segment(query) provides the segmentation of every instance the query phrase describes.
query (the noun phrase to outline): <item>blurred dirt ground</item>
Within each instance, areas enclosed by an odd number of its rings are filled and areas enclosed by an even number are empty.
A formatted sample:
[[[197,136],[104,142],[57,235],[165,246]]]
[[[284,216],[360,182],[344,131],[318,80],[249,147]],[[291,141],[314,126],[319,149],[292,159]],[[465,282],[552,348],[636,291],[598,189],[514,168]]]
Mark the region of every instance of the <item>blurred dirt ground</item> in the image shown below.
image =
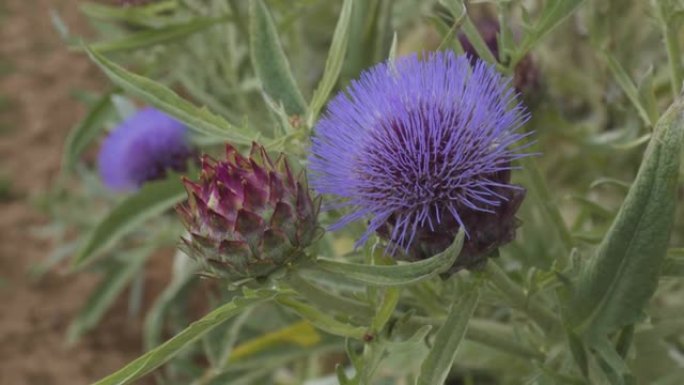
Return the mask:
[[[80,274],[74,277],[52,272],[38,282],[30,280],[26,271],[47,256],[53,246],[35,236],[34,230],[48,221],[32,205],[31,200],[48,188],[57,174],[62,146],[67,132],[84,113],[84,108],[70,96],[73,90],[97,90],[105,84],[97,69],[81,55],[68,52],[50,22],[49,9],[56,9],[73,32],[82,33],[87,29],[84,20],[77,10],[78,0],[0,0],[0,336],[0,384],[15,385],[66,385],[87,384],[116,369],[140,353],[140,321],[127,318],[124,302],[117,305],[122,311],[110,311],[101,325],[75,346],[67,348],[64,344],[65,330],[97,281],[97,276]]]

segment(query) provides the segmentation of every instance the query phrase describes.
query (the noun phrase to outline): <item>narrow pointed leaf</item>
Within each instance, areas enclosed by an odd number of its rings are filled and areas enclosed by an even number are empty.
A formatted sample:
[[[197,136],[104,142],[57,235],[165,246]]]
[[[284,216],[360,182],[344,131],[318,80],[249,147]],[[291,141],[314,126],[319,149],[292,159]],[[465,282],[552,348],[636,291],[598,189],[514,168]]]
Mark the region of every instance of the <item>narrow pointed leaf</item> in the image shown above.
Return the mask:
[[[334,33],[323,76],[312,98],[309,109],[309,114],[308,122],[311,127],[334,87],[340,74],[346,53],[349,37],[349,30],[351,19],[353,0],[345,0],[342,8],[336,28]]]
[[[552,30],[560,24],[572,14],[585,0],[548,0],[545,5],[539,18],[533,27],[525,35],[516,58],[520,59]]]
[[[469,321],[477,305],[480,293],[480,286],[478,281],[464,291],[452,306],[444,323],[437,332],[434,340],[434,344],[421,366],[420,372],[416,385],[430,385],[443,384],[449,373],[456,355],[459,345],[466,333]]]
[[[64,171],[71,170],[77,162],[79,157],[92,141],[96,138],[104,131],[106,122],[115,115],[111,97],[113,93],[109,92],[100,97],[90,109],[88,113],[85,117],[68,135],[63,153],[62,167]]]
[[[177,175],[173,174],[164,180],[145,184],[139,191],[124,200],[115,207],[96,226],[72,262],[75,267],[81,267],[90,261],[99,254],[113,245],[124,236],[134,230],[147,220],[153,218],[170,209],[185,199],[186,195],[184,187]]]
[[[226,19],[216,18],[197,18],[185,23],[173,25],[171,25],[156,29],[142,30],[117,39],[93,43],[89,45],[90,49],[102,53],[116,52],[133,50],[170,42],[177,41],[203,30]]]
[[[280,41],[279,36],[270,13],[262,0],[253,0],[250,4],[250,44],[252,63],[265,91],[270,97],[284,105],[286,111],[291,115],[303,115],[306,110],[306,104],[292,74],[291,70]]]
[[[244,342],[234,348],[231,352],[228,361],[233,362],[259,353],[268,351],[275,346],[285,343],[303,347],[311,347],[316,345],[322,340],[321,336],[311,324],[306,321],[298,321],[274,331],[269,332]]]
[[[493,65],[498,63],[498,58],[495,58],[494,55],[483,38],[475,25],[470,18],[466,16],[463,23],[461,27],[468,40],[473,46],[479,57],[484,60]]]
[[[136,359],[121,369],[98,381],[92,385],[122,385],[131,383],[149,373],[169,360],[184,349],[207,333],[241,312],[246,308],[262,303],[273,298],[274,294],[270,292],[262,292],[246,297],[239,297],[230,302],[219,307],[211,312],[201,319],[191,324],[185,329],[161,345]]]
[[[164,324],[164,316],[178,297],[197,277],[198,264],[189,257],[179,250],[174,257],[173,274],[171,281],[157,297],[152,305],[146,314],[144,324],[144,345],[146,349],[150,349],[161,343],[162,332]]]
[[[639,320],[643,309],[655,291],[665,256],[673,224],[677,194],[677,183],[684,128],[684,100],[680,96],[658,122],[637,175],[611,227],[599,246],[596,254],[583,270],[578,281],[571,306],[574,325],[579,334],[594,339]]]
[[[304,319],[320,329],[328,333],[339,336],[358,339],[361,340],[366,333],[366,328],[352,325],[344,322],[339,321],[330,315],[322,312],[311,306],[284,295],[276,297],[277,302],[286,307],[291,309]]]
[[[175,21],[173,18],[161,16],[164,12],[173,12],[179,5],[177,0],[163,0],[144,5],[138,5],[134,7],[123,7],[115,5],[100,4],[93,2],[85,2],[80,5],[80,10],[90,18],[98,20],[129,23],[134,25],[141,26],[158,28],[169,24]]]
[[[606,59],[609,67],[613,75],[627,97],[634,106],[642,119],[647,126],[652,126],[653,122],[647,108],[643,104],[638,88],[622,65],[616,58],[609,54],[606,54]]]
[[[426,260],[399,265],[385,266],[371,265],[351,263],[347,263],[324,259],[317,259],[316,265],[326,271],[341,275],[348,279],[357,281],[365,284],[377,286],[395,286],[408,284],[418,282],[432,277],[448,270],[454,263],[460,253],[463,244],[464,234],[461,230],[452,244],[444,251]]]
[[[257,139],[258,134],[249,132],[244,128],[232,125],[223,118],[210,112],[205,108],[200,108],[183,99],[167,87],[153,80],[130,72],[109,60],[98,52],[86,47],[85,49],[91,58],[113,82],[128,92],[157,108],[171,115],[180,121],[188,125],[195,132],[213,137],[218,137],[236,144],[248,144]]]
[[[144,248],[130,252],[125,261],[115,268],[110,271],[89,297],[84,308],[80,311],[75,320],[71,324],[67,333],[67,342],[71,344],[77,341],[80,336],[95,326],[106,312],[113,304],[126,287],[133,279],[137,273],[141,270],[152,250],[149,246]]]

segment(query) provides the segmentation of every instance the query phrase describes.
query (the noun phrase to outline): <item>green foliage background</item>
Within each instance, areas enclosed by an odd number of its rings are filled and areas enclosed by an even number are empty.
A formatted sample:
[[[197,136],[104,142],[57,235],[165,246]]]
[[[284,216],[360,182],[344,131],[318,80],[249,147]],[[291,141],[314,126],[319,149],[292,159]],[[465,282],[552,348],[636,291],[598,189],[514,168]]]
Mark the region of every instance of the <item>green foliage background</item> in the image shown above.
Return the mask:
[[[155,249],[174,247],[184,230],[169,210],[186,196],[177,175],[147,185],[131,196],[115,196],[101,188],[92,167],[80,155],[141,103],[153,105],[189,125],[193,142],[209,153],[220,154],[224,141],[246,149],[253,140],[264,144],[270,152],[285,151],[297,169],[304,168],[310,134],[328,99],[372,64],[412,52],[447,49],[463,52],[456,35],[465,34],[482,57],[510,76],[528,54],[538,71],[538,85],[522,92],[533,117],[525,128],[535,132],[537,157],[523,160],[514,178],[529,191],[519,216],[524,223],[515,242],[505,247],[482,271],[462,273],[448,279],[439,274],[447,270],[460,250],[459,240],[446,252],[415,264],[397,264],[383,255],[380,243],[353,251],[352,242],[363,231],[361,223],[337,233],[328,233],[310,250],[311,262],[285,270],[267,282],[225,283],[209,299],[214,310],[193,324],[188,301],[199,279],[194,263],[179,251],[173,259],[173,278],[146,315],[146,354],[96,384],[128,384],[153,371],[161,384],[443,384],[678,384],[684,373],[683,286],[684,263],[681,166],[684,107],[680,94],[684,72],[681,50],[683,2],[674,0],[498,0],[485,1],[333,0],[160,0],[137,8],[84,3],[82,8],[102,37],[86,42],[69,34],[56,15],[55,23],[70,46],[90,56],[113,83],[110,89],[88,98],[89,114],[73,129],[65,145],[62,177],[47,204],[55,219],[52,228],[62,244],[41,270],[69,256],[76,275],[82,268],[102,271],[103,280],[69,330],[72,342],[93,327],[128,284],[133,286],[131,301],[135,304],[142,294],[139,283],[148,257]],[[498,59],[478,34],[477,21],[486,15],[497,17],[501,25]],[[329,211],[320,220],[330,225],[339,213]],[[66,236],[70,229],[79,229],[77,239]]]

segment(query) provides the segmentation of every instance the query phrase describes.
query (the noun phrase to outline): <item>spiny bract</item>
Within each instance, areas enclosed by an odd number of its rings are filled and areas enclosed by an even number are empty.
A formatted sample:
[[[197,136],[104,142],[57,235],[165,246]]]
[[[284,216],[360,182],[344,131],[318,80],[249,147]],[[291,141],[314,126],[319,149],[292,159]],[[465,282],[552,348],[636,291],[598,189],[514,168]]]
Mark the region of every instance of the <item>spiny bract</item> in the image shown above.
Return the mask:
[[[284,267],[303,255],[303,249],[310,245],[322,232],[316,221],[321,199],[312,200],[304,174],[294,177],[284,155],[280,155],[274,163],[261,145],[254,143],[249,158],[242,157],[233,146],[226,145],[226,160],[217,161],[204,154],[202,160],[202,169],[199,184],[184,178],[189,200],[176,208],[190,234],[189,239],[183,239],[187,252],[204,265],[207,274],[232,279],[265,277],[280,267]]]
[[[518,222],[514,216],[524,196],[524,188],[510,184],[511,162],[527,155],[518,153],[512,147],[527,135],[519,130],[528,117],[508,79],[477,58],[473,66],[466,56],[457,56],[450,52],[429,53],[422,61],[415,55],[375,65],[330,102],[326,113],[316,126],[309,162],[313,187],[319,192],[337,197],[330,207],[352,209],[331,228],[338,229],[354,221],[368,219],[368,228],[356,245],[364,242],[375,232],[390,241],[389,252],[401,251],[407,259],[424,259],[447,248],[461,227],[466,231],[466,242],[454,268],[470,267],[482,261],[485,256],[513,239]]]

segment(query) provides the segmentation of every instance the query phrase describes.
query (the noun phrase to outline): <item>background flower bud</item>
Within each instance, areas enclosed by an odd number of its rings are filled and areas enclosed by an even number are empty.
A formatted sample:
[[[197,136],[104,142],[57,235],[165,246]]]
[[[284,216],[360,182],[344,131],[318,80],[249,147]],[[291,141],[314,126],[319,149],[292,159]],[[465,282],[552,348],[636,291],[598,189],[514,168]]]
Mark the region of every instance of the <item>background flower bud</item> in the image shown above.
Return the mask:
[[[98,157],[98,166],[100,175],[103,182],[109,189],[116,191],[129,191],[137,189],[145,182],[164,178],[168,171],[186,171],[189,159],[196,153],[190,144],[186,126],[164,113],[151,107],[147,107],[140,110],[120,123],[103,142]]]

